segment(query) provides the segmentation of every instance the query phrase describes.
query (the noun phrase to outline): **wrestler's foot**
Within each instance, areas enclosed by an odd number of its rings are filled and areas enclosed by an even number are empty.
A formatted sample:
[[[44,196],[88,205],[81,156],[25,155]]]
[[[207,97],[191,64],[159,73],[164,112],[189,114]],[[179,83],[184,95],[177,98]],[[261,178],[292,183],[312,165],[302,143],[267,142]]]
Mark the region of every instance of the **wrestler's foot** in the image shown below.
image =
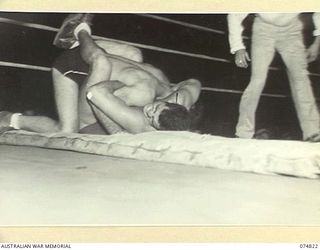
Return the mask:
[[[57,47],[65,49],[69,49],[77,47],[79,44],[77,36],[77,34],[80,30],[84,29],[87,30],[91,35],[91,31],[89,26],[91,23],[93,16],[92,14],[70,14],[64,21],[60,29],[56,35],[54,39],[53,44]]]
[[[92,21],[94,16],[93,14],[85,13],[87,14],[83,14],[83,16],[81,20],[81,21],[86,23],[91,26],[92,25]]]
[[[12,114],[11,112],[5,111],[0,111],[0,134],[9,130],[10,130],[14,129],[10,126],[10,121]]]
[[[307,138],[305,141],[310,142],[320,142],[320,133],[317,133]]]

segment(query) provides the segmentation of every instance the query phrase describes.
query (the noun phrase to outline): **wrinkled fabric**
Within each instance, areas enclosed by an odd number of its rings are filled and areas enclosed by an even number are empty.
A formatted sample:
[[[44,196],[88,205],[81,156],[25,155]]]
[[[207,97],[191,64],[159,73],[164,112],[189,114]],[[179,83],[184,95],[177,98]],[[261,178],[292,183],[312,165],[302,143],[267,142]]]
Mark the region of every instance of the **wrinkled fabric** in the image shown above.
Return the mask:
[[[40,134],[19,130],[6,132],[0,135],[0,144],[32,146],[52,149],[67,150],[108,156],[169,163],[177,163],[201,167],[209,167],[230,170],[250,172],[265,174],[281,174],[309,178],[319,178],[320,172],[320,143],[312,143],[297,141],[263,140],[230,138],[199,134],[190,132],[162,131],[148,132],[134,135],[125,133],[110,135],[97,135],[52,133]]]

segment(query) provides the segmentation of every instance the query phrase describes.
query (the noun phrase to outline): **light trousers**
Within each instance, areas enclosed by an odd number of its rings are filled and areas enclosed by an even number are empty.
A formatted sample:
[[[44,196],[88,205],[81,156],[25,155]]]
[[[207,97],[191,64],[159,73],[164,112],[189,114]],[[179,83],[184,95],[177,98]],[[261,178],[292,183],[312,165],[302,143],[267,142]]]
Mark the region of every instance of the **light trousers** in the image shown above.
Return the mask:
[[[236,129],[236,135],[241,138],[252,138],[255,132],[255,115],[260,97],[265,85],[269,67],[274,57],[276,51],[280,54],[286,67],[292,95],[300,125],[303,133],[304,140],[320,131],[320,119],[310,80],[308,74],[306,54],[306,49],[303,43],[302,28],[302,23],[298,18],[294,19],[290,25],[284,27],[280,27],[266,23],[257,16],[254,22],[252,40],[251,58],[252,62],[251,77],[250,81],[241,98],[239,109],[239,117]]]

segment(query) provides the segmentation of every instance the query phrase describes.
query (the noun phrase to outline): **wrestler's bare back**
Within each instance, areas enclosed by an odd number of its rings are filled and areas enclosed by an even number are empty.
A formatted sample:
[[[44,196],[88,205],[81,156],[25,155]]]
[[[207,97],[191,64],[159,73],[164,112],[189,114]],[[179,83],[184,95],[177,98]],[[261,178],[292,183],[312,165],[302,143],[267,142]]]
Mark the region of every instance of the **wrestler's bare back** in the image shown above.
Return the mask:
[[[156,97],[164,97],[170,93],[170,85],[168,80],[160,70],[148,64],[133,61],[119,56],[109,54],[105,53],[109,62],[108,66],[111,68],[105,70],[110,70],[110,78],[105,80],[122,82],[125,86],[115,90],[113,94],[130,106],[144,107],[143,106],[154,101]],[[80,91],[79,104],[80,128],[93,123],[97,121],[96,120],[91,108],[88,104],[86,98],[86,88],[85,85]]]
[[[115,91],[113,94],[118,97],[122,100],[129,106],[136,106],[141,107],[145,105],[154,101],[156,97],[169,95],[170,91],[170,86],[168,81],[165,77],[161,71],[148,64],[135,62],[124,58],[113,55],[107,54],[111,69],[110,81],[118,81],[124,84],[125,86]]]

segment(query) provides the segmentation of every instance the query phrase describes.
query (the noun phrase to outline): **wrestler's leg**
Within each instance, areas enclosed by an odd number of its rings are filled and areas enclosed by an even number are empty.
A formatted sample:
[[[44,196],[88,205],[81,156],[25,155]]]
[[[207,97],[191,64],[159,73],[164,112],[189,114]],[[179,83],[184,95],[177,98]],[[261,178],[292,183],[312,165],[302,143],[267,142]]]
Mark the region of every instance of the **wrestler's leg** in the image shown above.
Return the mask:
[[[71,79],[65,76],[60,72],[53,67],[52,73],[54,88],[54,95],[58,114],[59,124],[59,130],[62,132],[78,132],[79,128],[79,120],[78,103],[79,87],[77,83]]]
[[[116,123],[105,114],[99,109],[93,105],[92,104],[92,108],[98,119],[103,128],[110,134],[115,134],[120,132],[124,132],[124,129]]]
[[[58,125],[57,121],[45,116],[31,116],[19,115],[15,117],[14,127],[10,127],[14,124],[12,122],[13,114],[14,113],[4,111],[0,111],[0,132],[5,132],[6,130],[13,129],[21,129],[29,131],[41,133],[50,132],[57,132],[58,130]]]
[[[93,40],[88,32],[82,29],[78,34],[80,45],[80,52],[83,60],[90,66],[89,73],[87,81],[87,87],[91,86],[102,81],[106,81],[110,79],[111,73],[111,65],[108,59],[108,57],[104,50],[99,47]]]
[[[97,119],[101,125],[109,134],[113,134],[126,131],[120,126],[120,125],[110,118],[109,118],[108,114],[102,111],[99,106],[95,106],[97,105],[91,101],[91,97],[88,97],[88,102],[92,105],[90,105],[95,114],[97,118]],[[91,87],[90,93],[91,92],[93,88],[94,90],[100,93],[99,97],[98,97],[101,102],[105,104],[106,103],[108,94],[106,95],[103,93],[107,93],[104,91],[108,91],[107,94],[111,90],[106,90],[111,86],[109,85],[117,84],[113,82],[101,82]]]
[[[123,131],[121,127],[116,124],[103,113],[98,109],[92,105],[90,105],[86,97],[86,86],[82,85],[80,89],[79,100],[79,109],[80,129],[79,133],[83,133],[106,134],[112,134],[117,133]]]
[[[82,57],[90,66],[89,74],[87,80],[86,88],[104,81],[108,81],[110,79],[111,71],[111,65],[107,57],[107,54],[98,46],[96,44],[91,37],[86,31],[80,31],[78,36],[80,43],[80,49]],[[106,115],[93,105],[90,105],[97,118],[104,128],[111,134],[117,133],[123,131],[123,129]],[[82,100],[84,91],[81,92],[80,102],[85,102]]]
[[[66,77],[56,69],[53,69],[52,74],[53,76],[55,100],[57,108],[58,113],[59,121],[56,121],[48,117],[42,116],[27,116],[21,115],[17,116],[15,124],[15,129],[21,129],[40,133],[47,132],[77,132],[79,128],[78,107],[78,85],[72,80]],[[9,126],[11,118],[12,113],[8,113],[0,122],[0,127]]]
[[[68,49],[73,48],[79,45],[79,42],[76,34],[74,34],[77,27],[81,24],[85,23],[91,25],[92,20],[94,16],[93,14],[84,14],[79,13],[75,14],[71,14],[67,16],[62,25],[59,31],[56,35],[53,44],[58,47]],[[107,53],[123,57],[137,62],[143,62],[142,52],[137,48],[133,46],[115,41],[105,40],[97,40],[95,41],[98,45],[98,46],[105,50]],[[90,29],[87,24],[85,28],[90,31]]]
[[[74,30],[79,24],[83,23],[90,24],[92,20],[93,16],[92,14],[85,14],[78,13],[74,14],[71,14],[66,17],[61,26],[54,39],[53,45],[54,45],[60,48],[68,49],[73,48],[79,45],[77,39],[77,38],[74,34]]]
[[[108,54],[95,43],[90,34],[87,30],[81,30],[76,34],[79,40],[80,46],[80,51],[82,58],[90,67],[88,77],[86,81],[86,85],[84,89],[83,88],[80,94],[79,105],[81,107],[86,105],[82,105],[86,100],[83,96],[87,88],[92,86],[101,82],[108,82],[110,79],[112,67],[108,58]],[[98,120],[107,131],[111,134],[118,133],[124,130],[99,109],[92,104],[91,107]]]
[[[59,117],[58,121],[52,119],[48,117],[40,116],[15,116],[15,129],[21,129],[37,132],[56,132],[60,131],[65,132],[77,132],[79,128],[78,105],[78,84],[71,79],[63,75],[61,70],[64,70],[63,62],[66,57],[64,56],[59,57],[54,66],[52,70],[52,74],[54,89],[55,102],[57,107],[58,117]],[[0,125],[2,127],[9,126],[11,118],[11,114],[4,116]],[[68,56],[72,56],[72,54],[68,54]]]

